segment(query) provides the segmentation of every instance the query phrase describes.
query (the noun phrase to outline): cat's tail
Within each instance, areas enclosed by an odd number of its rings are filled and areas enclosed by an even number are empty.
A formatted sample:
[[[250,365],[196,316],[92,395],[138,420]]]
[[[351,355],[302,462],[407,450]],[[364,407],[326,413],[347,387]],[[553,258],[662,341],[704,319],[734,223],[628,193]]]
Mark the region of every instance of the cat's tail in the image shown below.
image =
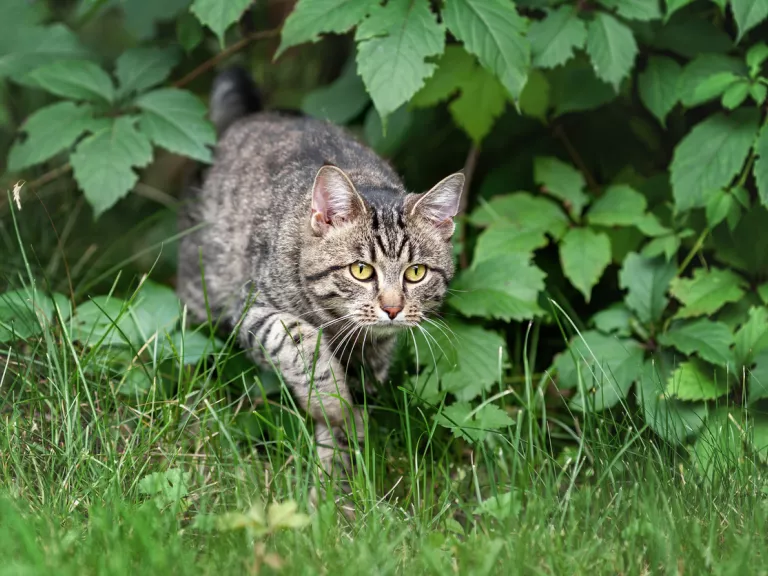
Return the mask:
[[[210,95],[210,117],[216,129],[218,135],[220,136],[237,120],[262,109],[261,96],[249,73],[242,68],[234,67],[223,71],[215,78]]]

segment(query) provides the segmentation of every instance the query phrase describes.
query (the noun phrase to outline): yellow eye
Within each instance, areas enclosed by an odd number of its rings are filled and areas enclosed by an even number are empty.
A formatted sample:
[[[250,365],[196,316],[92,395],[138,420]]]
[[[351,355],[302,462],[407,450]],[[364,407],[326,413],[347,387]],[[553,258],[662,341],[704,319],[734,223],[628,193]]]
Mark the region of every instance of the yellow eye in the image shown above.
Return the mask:
[[[356,262],[350,266],[350,272],[355,279],[362,281],[370,280],[374,275],[375,272],[373,267],[367,263],[361,262]]]
[[[420,282],[424,278],[427,271],[426,265],[416,264],[417,265],[412,265],[407,268],[404,274],[406,281],[414,283]]]

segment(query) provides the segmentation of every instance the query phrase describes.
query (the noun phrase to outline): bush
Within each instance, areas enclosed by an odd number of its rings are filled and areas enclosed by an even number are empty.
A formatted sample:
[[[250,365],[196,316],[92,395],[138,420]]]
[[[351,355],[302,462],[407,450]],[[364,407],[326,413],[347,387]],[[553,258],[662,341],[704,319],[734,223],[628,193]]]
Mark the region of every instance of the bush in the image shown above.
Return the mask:
[[[449,398],[437,421],[471,443],[515,423],[504,403],[497,403],[493,387],[509,388],[527,410],[547,402],[565,413],[604,412],[636,422],[672,443],[688,443],[711,421],[709,431],[738,426],[742,439],[733,450],[768,451],[768,420],[759,412],[768,400],[768,136],[766,121],[768,4],[763,0],[667,1],[663,9],[658,0],[445,0],[300,0],[295,6],[235,0],[223,4],[214,0],[36,2],[5,0],[0,7],[0,142],[10,142],[4,180],[8,189],[22,174],[32,176],[22,196],[71,174],[96,218],[105,219],[129,203],[143,170],[169,153],[208,163],[214,138],[202,99],[215,68],[240,58],[257,76],[271,108],[294,108],[348,126],[396,164],[412,188],[421,187],[463,164],[471,184],[455,248],[460,269],[444,317],[426,325],[416,339],[418,371],[406,384],[431,406]],[[141,347],[153,333],[172,350],[179,341],[177,303],[162,287],[148,283],[132,298],[95,300],[74,309],[75,338]],[[5,294],[0,305],[0,342],[31,337],[66,297],[27,288]],[[77,303],[107,278],[104,273],[84,280],[71,295]],[[207,351],[202,337],[189,360],[194,363]],[[138,377],[128,388],[133,395],[151,384]],[[700,443],[692,451],[706,467],[706,446]]]

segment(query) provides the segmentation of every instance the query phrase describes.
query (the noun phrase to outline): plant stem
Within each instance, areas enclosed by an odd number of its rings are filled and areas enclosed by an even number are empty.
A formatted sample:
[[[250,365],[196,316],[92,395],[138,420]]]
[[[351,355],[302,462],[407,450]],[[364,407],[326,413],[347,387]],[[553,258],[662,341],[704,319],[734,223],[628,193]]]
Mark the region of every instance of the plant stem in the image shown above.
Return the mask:
[[[463,170],[465,177],[464,188],[460,199],[459,214],[465,216],[466,209],[468,205],[469,193],[472,179],[476,166],[479,155],[479,148],[473,144],[468,153]],[[463,218],[460,224],[460,241],[462,245],[462,249],[459,258],[459,264],[462,269],[466,269],[469,264],[465,243],[466,237],[466,223]]]

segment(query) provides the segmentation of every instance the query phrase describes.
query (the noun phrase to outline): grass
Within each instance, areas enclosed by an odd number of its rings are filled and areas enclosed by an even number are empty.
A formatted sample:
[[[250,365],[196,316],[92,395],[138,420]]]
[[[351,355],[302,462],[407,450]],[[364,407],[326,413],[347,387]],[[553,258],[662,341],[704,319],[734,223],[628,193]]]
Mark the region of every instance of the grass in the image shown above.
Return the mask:
[[[213,359],[185,363],[184,344],[162,362],[151,345],[128,356],[150,383],[143,393],[125,393],[125,365],[113,362],[123,351],[96,337],[88,348],[75,339],[73,322],[59,315],[59,321],[41,321],[40,330],[0,347],[0,574],[238,574],[245,573],[320,574],[768,574],[768,514],[761,463],[747,459],[733,464],[726,453],[715,453],[710,475],[698,474],[683,451],[661,442],[626,414],[575,416],[546,404],[527,370],[522,384],[500,400],[521,399],[508,406],[517,424],[472,446],[434,425],[433,410],[395,384],[372,405],[352,493],[359,512],[354,522],[348,522],[329,501],[310,511],[307,495],[316,482],[310,426],[285,395],[266,393],[280,387],[242,362],[242,352],[226,344]],[[260,512],[267,502],[283,504],[283,522]],[[29,286],[37,276],[22,249],[25,273],[20,279]],[[182,342],[192,343],[195,334],[185,333]]]

